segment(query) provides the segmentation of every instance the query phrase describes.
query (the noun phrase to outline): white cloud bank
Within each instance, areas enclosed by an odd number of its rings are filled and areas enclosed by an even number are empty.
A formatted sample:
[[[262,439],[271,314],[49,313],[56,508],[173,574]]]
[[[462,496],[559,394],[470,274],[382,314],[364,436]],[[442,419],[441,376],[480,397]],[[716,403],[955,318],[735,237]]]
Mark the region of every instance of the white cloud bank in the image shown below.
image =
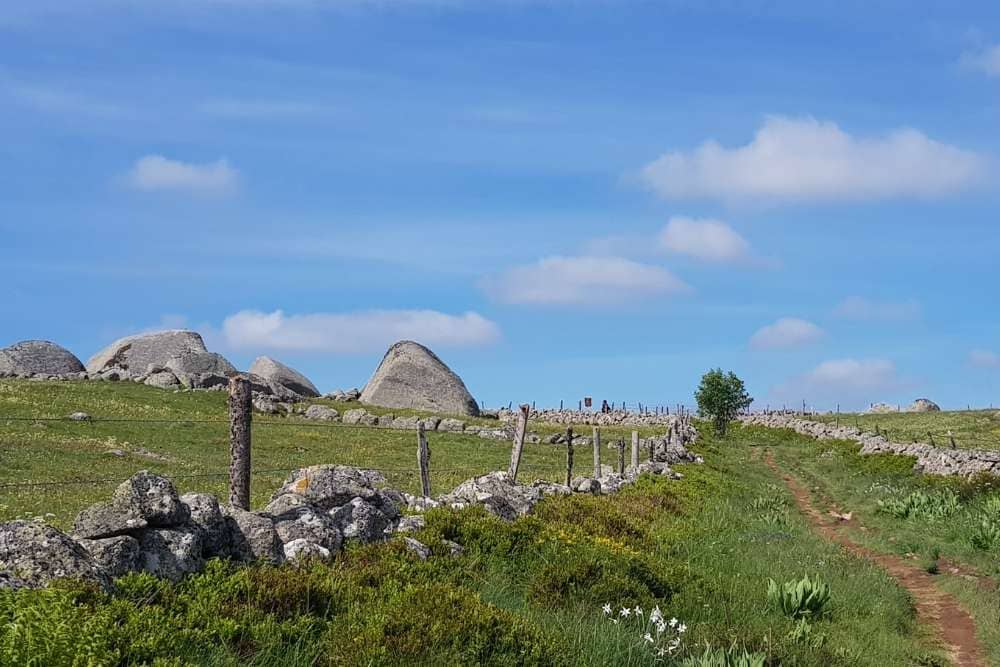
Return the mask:
[[[988,46],[977,52],[968,52],[963,55],[961,61],[963,65],[982,72],[991,77],[995,77],[1000,76],[1000,44]]]
[[[689,291],[689,286],[664,268],[619,257],[603,257],[591,256],[569,257],[554,256],[530,264],[512,268],[493,278],[483,281],[482,286],[491,297],[503,303],[541,305],[596,305],[605,307],[638,299]]]
[[[761,328],[752,336],[749,343],[751,348],[762,349],[789,348],[813,343],[823,338],[825,332],[818,326],[810,322],[796,318],[785,317]]]
[[[643,183],[667,199],[716,198],[732,200],[794,201],[815,200],[866,200],[906,196],[921,197],[943,196],[980,184],[986,176],[987,160],[980,155],[931,139],[916,129],[902,128],[881,137],[853,137],[831,122],[822,122],[810,117],[798,118],[776,116],[768,118],[750,143],[739,147],[727,148],[710,139],[691,152],[669,152],[644,167],[640,175]]]
[[[969,362],[974,366],[981,368],[1000,368],[1000,354],[988,350],[978,349],[972,351],[969,356]]]
[[[893,362],[887,359],[877,358],[861,359],[845,358],[822,362],[810,371],[774,388],[771,393],[772,399],[796,402],[804,399],[810,404],[835,402],[847,405],[866,406],[871,403],[886,400],[886,394],[906,388],[908,384],[901,379]]]
[[[727,263],[749,261],[752,256],[750,244],[729,226],[721,221],[710,219],[696,219],[680,216],[671,217],[666,226],[659,234],[659,243],[662,248],[670,252],[687,255],[705,261]]]
[[[835,307],[833,311],[834,316],[843,319],[865,321],[908,321],[918,319],[921,314],[920,304],[914,300],[899,302],[879,302],[856,296],[847,298]]]
[[[198,194],[210,194],[215,195],[232,193],[238,186],[239,174],[224,158],[207,164],[187,163],[166,158],[160,155],[149,155],[138,159],[126,176],[126,181],[132,188],[143,191],[181,191]]]
[[[280,310],[268,313],[251,310],[245,310],[225,318],[222,327],[222,335],[228,346],[234,349],[256,350],[260,349],[341,354],[355,354],[382,351],[397,340],[410,339],[430,346],[453,347],[486,345],[500,339],[500,328],[492,321],[474,312],[452,315],[432,310],[376,310],[345,313],[320,313],[289,315]]]

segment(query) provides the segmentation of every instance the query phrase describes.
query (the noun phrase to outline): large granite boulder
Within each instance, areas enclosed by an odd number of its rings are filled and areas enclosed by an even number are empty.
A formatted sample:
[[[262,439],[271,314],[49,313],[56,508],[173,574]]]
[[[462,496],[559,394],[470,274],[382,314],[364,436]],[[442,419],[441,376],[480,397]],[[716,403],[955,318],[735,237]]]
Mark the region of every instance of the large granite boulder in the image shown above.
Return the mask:
[[[0,375],[33,374],[56,375],[65,375],[81,373],[85,370],[83,365],[77,357],[64,348],[52,342],[37,340],[28,340],[19,342],[0,350]]]
[[[362,392],[360,400],[364,403],[385,407],[419,409],[449,414],[479,416],[479,407],[461,379],[431,351],[418,343],[410,341],[400,341],[391,346]]]
[[[300,396],[311,397],[319,397],[320,393],[313,383],[297,371],[267,356],[261,356],[256,359],[249,369],[249,373],[260,377],[274,384],[280,385]]]
[[[208,352],[201,337],[197,332],[185,330],[171,330],[130,336],[116,341],[90,358],[86,366],[87,372],[93,375],[108,370],[117,369],[133,376],[142,375],[151,366],[165,367],[171,359],[192,354]]]
[[[942,409],[937,404],[930,400],[925,398],[917,398],[907,409],[908,412],[916,412],[920,413],[929,412],[937,412]]]
[[[226,358],[217,353],[205,352],[194,352],[189,354],[173,357],[167,361],[165,365],[168,370],[172,371],[181,383],[190,388],[205,388],[206,381],[213,386],[217,378],[227,378],[239,372]]]
[[[346,504],[356,497],[373,502],[380,506],[386,504],[393,505],[392,500],[378,489],[387,482],[383,475],[376,471],[361,469],[349,466],[329,465],[323,464],[299,469],[290,474],[280,489],[274,494],[273,500],[288,493],[301,496],[304,500],[324,511],[328,511]]]
[[[186,523],[190,516],[190,508],[181,501],[171,481],[147,471],[140,471],[118,486],[110,501],[98,503],[80,511],[74,523],[74,533],[78,538],[99,539],[132,533],[145,527],[170,527]]]
[[[111,580],[84,547],[64,533],[46,524],[30,521],[19,520],[0,524],[0,571],[6,571],[29,587],[43,587],[53,580],[65,578],[82,580],[96,584],[107,591],[111,589]]]

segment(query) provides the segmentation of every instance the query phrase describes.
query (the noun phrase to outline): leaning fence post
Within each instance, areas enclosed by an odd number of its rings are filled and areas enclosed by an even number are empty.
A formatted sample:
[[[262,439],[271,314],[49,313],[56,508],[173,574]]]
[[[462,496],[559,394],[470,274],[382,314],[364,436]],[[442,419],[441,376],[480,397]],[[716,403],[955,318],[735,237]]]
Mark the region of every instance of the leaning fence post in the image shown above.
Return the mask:
[[[594,479],[599,479],[601,475],[600,444],[600,430],[597,426],[593,426],[593,452],[594,474]]]
[[[508,473],[512,482],[516,481],[522,451],[524,443],[529,413],[529,407],[526,403],[519,406],[519,413],[516,427],[512,452]]]
[[[631,434],[631,458],[630,463],[633,468],[638,467],[639,449],[639,431],[633,430]]]
[[[244,377],[237,375],[230,378],[228,403],[230,422],[230,448],[231,452],[229,505],[249,511],[250,505],[252,393],[250,382]]]
[[[567,427],[566,432],[566,486],[570,486],[571,484],[573,473],[573,457],[574,453],[573,448],[573,431],[572,427]]]
[[[417,456],[421,487],[421,492],[423,497],[431,497],[431,488],[429,466],[430,452],[423,421],[419,421],[417,433],[418,437],[418,447]]]

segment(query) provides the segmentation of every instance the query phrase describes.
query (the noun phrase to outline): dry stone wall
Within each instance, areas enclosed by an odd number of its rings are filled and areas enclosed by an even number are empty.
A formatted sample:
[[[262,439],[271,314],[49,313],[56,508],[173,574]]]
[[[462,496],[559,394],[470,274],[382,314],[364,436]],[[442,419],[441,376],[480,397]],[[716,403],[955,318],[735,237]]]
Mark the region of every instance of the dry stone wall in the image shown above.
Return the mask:
[[[788,415],[776,414],[755,414],[739,418],[743,424],[775,428],[787,428],[801,434],[823,440],[833,439],[853,441],[861,445],[860,453],[864,455],[877,454],[890,454],[915,457],[916,461],[914,467],[915,471],[935,475],[968,477],[983,473],[1000,475],[1000,451],[973,449],[957,449],[937,447],[924,443],[903,443],[891,442],[882,436],[863,431],[853,426],[839,426],[811,421]]]

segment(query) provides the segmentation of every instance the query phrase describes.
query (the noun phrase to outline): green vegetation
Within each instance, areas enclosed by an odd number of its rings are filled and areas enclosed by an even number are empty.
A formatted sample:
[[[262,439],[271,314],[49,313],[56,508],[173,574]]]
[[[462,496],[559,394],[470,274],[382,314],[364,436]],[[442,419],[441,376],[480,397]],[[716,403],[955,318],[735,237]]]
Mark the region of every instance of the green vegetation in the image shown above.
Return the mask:
[[[953,594],[975,618],[978,634],[993,664],[1000,664],[1000,624],[997,617],[994,582],[1000,575],[1000,487],[996,478],[988,476],[967,479],[924,476],[912,472],[913,458],[885,455],[860,456],[858,444],[841,441],[818,441],[786,431],[744,427],[736,437],[750,439],[772,451],[779,466],[795,475],[814,494],[816,505],[854,514],[852,520],[840,525],[854,541],[879,552],[896,554],[914,560],[914,566],[936,575],[939,587]],[[891,415],[898,418],[926,417],[922,415]],[[948,412],[934,416],[950,419]]]
[[[768,603],[781,610],[782,613],[791,618],[796,619],[817,617],[825,613],[827,605],[830,600],[830,587],[818,579],[811,579],[807,575],[798,581],[788,581],[780,585],[771,578],[768,583],[767,595]]]
[[[957,448],[976,449],[1000,449],[1000,409],[915,413],[904,412],[879,414],[820,414],[807,416],[810,420],[845,425],[856,425],[867,431],[886,433],[896,442],[919,442],[930,443],[933,438],[935,446],[950,447],[953,439]]]
[[[733,420],[752,403],[752,399],[746,391],[743,381],[732,372],[723,373],[721,369],[715,369],[705,373],[695,394],[700,416],[710,418],[713,424],[714,430],[717,435],[726,435],[729,423]]]

